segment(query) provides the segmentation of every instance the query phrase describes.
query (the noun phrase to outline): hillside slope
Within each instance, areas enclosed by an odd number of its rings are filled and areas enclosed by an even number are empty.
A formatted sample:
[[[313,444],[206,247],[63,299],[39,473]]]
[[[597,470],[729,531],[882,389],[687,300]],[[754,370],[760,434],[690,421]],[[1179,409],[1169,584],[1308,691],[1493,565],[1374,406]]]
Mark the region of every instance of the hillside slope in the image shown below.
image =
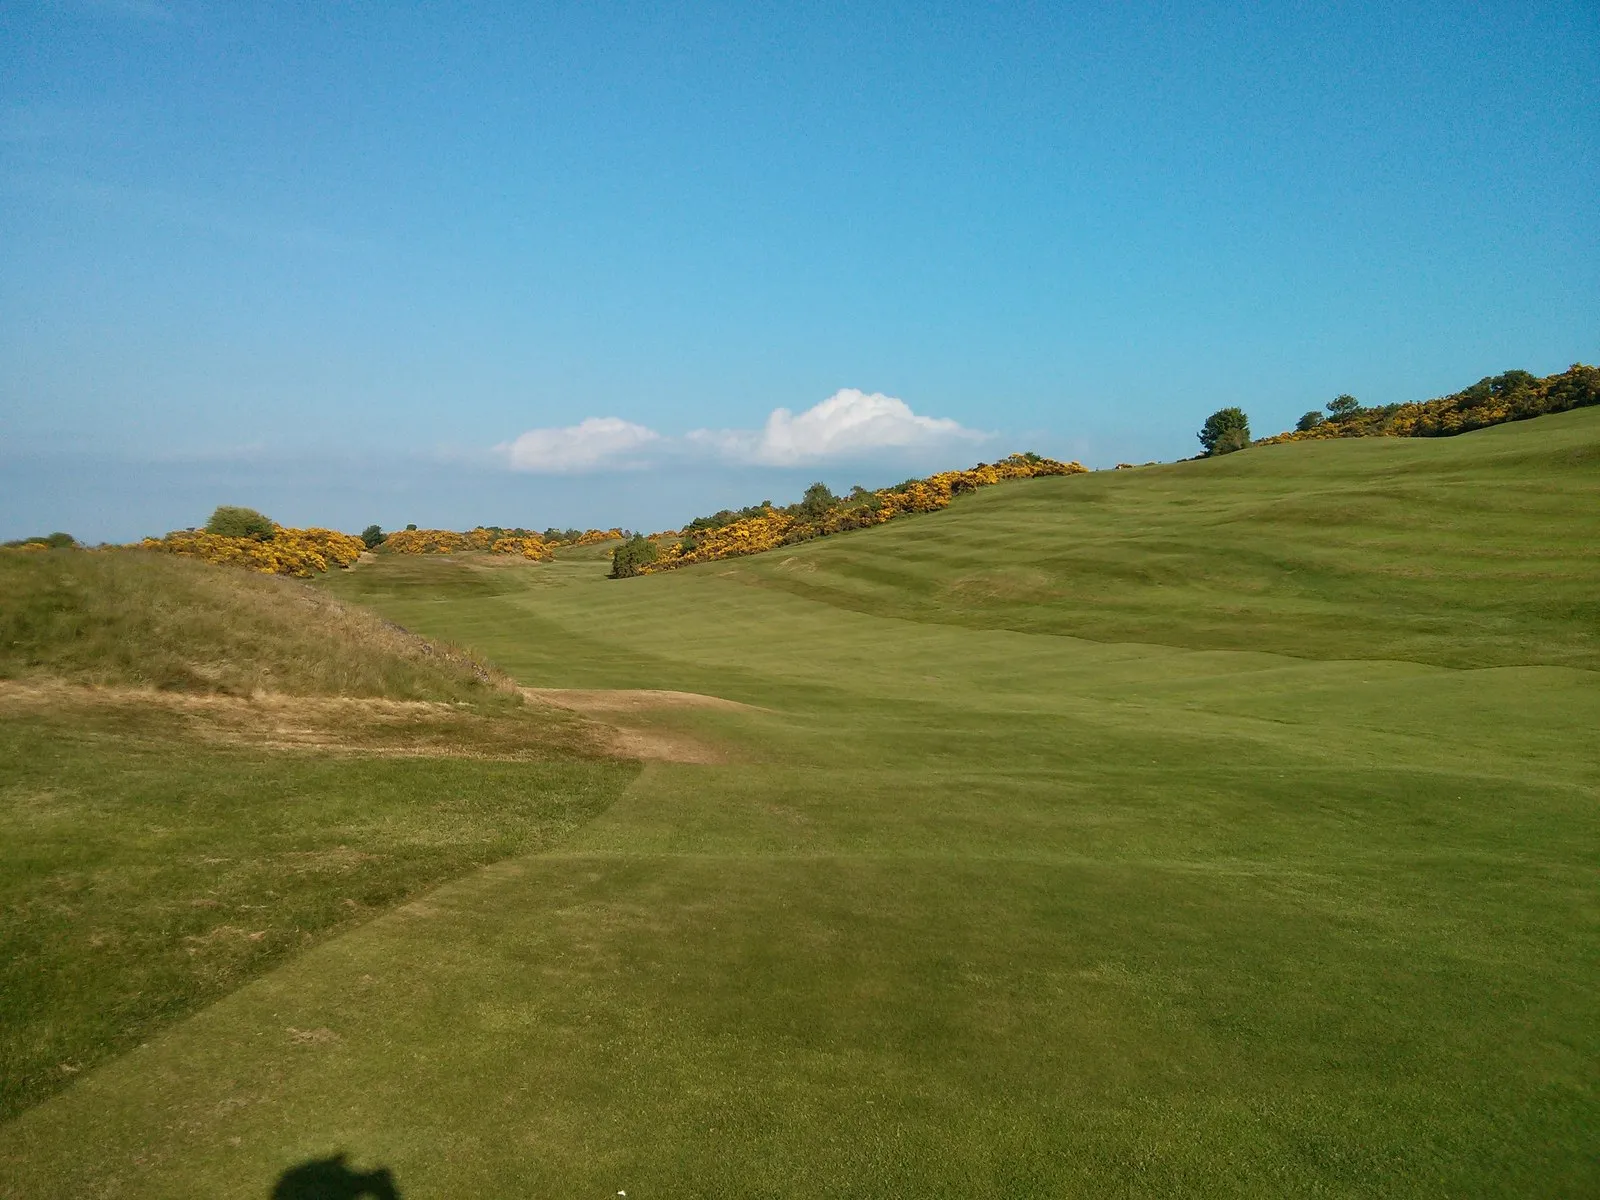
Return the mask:
[[[1600,409],[1586,409],[1442,439],[1359,439],[1262,447],[1216,459],[1016,484],[963,498],[946,513],[711,568],[743,582],[877,615],[958,625],[1203,648],[1263,650],[1304,657],[1393,658],[1466,667],[1538,662],[1600,669]]]

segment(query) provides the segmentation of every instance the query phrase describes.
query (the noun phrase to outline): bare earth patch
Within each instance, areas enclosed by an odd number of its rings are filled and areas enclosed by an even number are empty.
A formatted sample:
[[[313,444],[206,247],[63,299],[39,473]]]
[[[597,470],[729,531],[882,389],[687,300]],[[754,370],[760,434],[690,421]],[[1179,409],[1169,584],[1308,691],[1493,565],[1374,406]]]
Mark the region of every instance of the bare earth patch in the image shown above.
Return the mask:
[[[706,694],[657,689],[554,689],[525,687],[520,690],[529,701],[557,706],[589,716],[639,714],[655,710],[693,708],[733,711],[761,711],[754,706]],[[605,725],[607,752],[619,757],[641,760],[701,764],[713,764],[727,761],[727,755],[716,747],[686,734],[660,730],[645,730]]]
[[[740,711],[763,711],[754,706],[706,694],[656,689],[558,689],[525,687],[520,689],[524,697],[585,713],[608,713],[631,712],[665,708],[707,708]]]
[[[182,720],[191,734],[211,742],[273,750],[335,752],[387,757],[466,757],[513,761],[543,758],[555,743],[619,758],[688,763],[725,762],[723,752],[685,733],[624,728],[596,719],[547,728],[535,719],[482,715],[467,706],[442,702],[350,697],[312,697],[265,693],[247,696],[167,691],[150,688],[84,686],[53,679],[0,680],[0,714],[44,711],[105,711],[120,709],[171,714]],[[579,690],[523,688],[524,701],[547,710],[552,707],[587,717],[686,707],[749,709],[746,705],[712,696],[663,690]]]

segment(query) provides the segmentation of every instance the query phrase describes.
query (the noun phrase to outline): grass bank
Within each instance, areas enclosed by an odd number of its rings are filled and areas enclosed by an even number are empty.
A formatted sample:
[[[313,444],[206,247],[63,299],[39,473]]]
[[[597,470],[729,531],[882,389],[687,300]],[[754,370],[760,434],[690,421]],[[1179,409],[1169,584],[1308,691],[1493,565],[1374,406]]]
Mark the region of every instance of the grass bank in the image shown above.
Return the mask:
[[[146,551],[120,550],[0,553],[0,679],[48,678],[82,683],[241,695],[262,692],[486,703],[504,698],[505,681],[463,651],[411,635],[369,612],[343,604],[304,583]]]

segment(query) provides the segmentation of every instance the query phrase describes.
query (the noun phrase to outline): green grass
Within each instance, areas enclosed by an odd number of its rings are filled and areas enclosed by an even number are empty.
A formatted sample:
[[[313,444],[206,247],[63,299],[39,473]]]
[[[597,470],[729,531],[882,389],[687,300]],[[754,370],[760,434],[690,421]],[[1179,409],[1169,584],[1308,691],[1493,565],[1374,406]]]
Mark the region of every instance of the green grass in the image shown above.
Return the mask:
[[[524,707],[499,678],[463,653],[417,637],[300,584],[148,554],[59,552],[0,556],[0,976],[0,1120],[11,1116],[292,955],[467,870],[549,845],[605,807],[637,772],[632,764],[596,762],[583,725],[564,714]]]
[[[641,719],[723,744],[725,766],[649,765],[604,812],[549,849],[484,869],[307,951],[0,1128],[0,1188],[19,1197],[71,1194],[263,1196],[284,1167],[338,1150],[391,1169],[405,1195],[1578,1196],[1600,1191],[1597,886],[1600,882],[1600,682],[1594,660],[1599,413],[1579,412],[1438,441],[1310,443],[1167,467],[997,487],[939,513],[751,559],[610,583],[596,554],[494,571],[469,562],[381,560],[326,583],[411,629],[470,647],[530,686],[685,688],[747,702],[747,710],[669,709]]]
[[[0,1116],[12,1116],[104,1061],[298,952],[473,867],[548,846],[612,802],[636,768],[569,758],[539,763],[272,753],[207,745],[160,713],[133,711],[114,715],[91,711],[10,715],[0,728],[0,913]]]

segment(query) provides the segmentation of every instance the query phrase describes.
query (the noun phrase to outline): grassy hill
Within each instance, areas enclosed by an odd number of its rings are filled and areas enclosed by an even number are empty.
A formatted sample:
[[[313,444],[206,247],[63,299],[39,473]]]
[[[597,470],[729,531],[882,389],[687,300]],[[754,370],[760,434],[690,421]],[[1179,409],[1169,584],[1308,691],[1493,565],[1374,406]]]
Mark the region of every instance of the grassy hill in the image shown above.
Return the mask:
[[[1600,684],[1593,653],[1600,415],[1589,410],[1436,441],[1351,441],[1266,447],[1214,461],[1005,485],[933,514],[757,557],[613,583],[598,551],[569,552],[548,565],[488,569],[468,560],[380,561],[322,585],[412,629],[471,648],[526,685],[709,692],[745,707],[659,707],[639,721],[725,747],[721,764],[651,763],[603,812],[553,847],[469,876],[309,950],[0,1128],[0,1177],[13,1195],[262,1195],[290,1164],[338,1150],[391,1169],[405,1195],[1587,1195],[1600,1189],[1595,891],[1600,882]]]
[[[247,696],[255,692],[445,701],[487,701],[504,692],[504,681],[464,653],[411,635],[365,610],[344,605],[302,583],[243,570],[219,570],[195,560],[137,551],[59,552],[0,555],[0,679],[48,678],[90,685],[116,685]]]
[[[875,539],[795,549],[738,563],[741,579],[842,607],[920,621],[1204,648],[1265,650],[1298,657],[1396,658],[1458,667],[1540,663],[1600,669],[1600,410],[1586,409],[1439,442],[1383,438],[1264,447],[1225,457],[991,490],[970,498],[955,519],[909,525],[886,554]]]

